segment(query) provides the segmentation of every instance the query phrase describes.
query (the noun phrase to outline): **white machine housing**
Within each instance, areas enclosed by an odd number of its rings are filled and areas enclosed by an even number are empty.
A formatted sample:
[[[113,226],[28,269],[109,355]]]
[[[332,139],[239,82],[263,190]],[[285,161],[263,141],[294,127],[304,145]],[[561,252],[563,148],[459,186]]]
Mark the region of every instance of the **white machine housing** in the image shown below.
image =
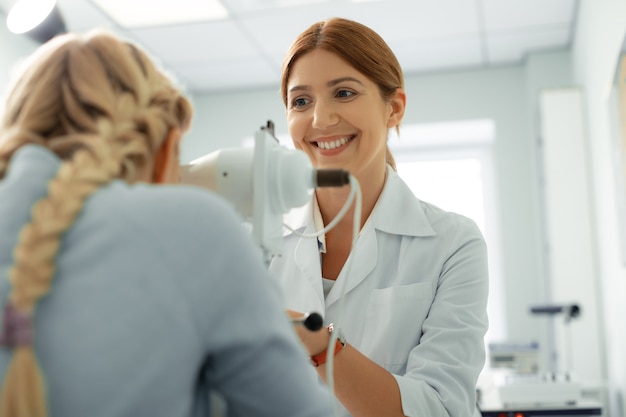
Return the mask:
[[[245,220],[251,223],[253,240],[263,249],[266,264],[274,257],[282,253],[283,215],[291,209],[304,205],[310,199],[310,192],[316,185],[316,172],[306,154],[301,151],[281,146],[274,135],[272,121],[255,133],[254,148],[238,148],[218,150],[196,159],[189,164],[181,167],[181,183],[195,185],[214,191],[224,197]]]

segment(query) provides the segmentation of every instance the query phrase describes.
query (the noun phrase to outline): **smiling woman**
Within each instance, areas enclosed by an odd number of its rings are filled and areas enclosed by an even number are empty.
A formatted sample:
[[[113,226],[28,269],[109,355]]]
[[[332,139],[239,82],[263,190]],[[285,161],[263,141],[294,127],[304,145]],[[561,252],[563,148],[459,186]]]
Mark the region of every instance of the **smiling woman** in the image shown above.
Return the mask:
[[[284,61],[281,88],[287,115],[288,130],[295,147],[306,152],[315,168],[347,169],[362,189],[362,206],[352,208],[334,224],[350,195],[351,187],[317,188],[307,207],[287,217],[290,230],[285,236],[284,255],[273,260],[270,270],[283,286],[287,308],[291,314],[307,311],[323,312],[327,328],[316,332],[297,329],[319,376],[331,386],[337,398],[338,416],[368,417],[422,416],[447,415],[453,417],[479,416],[475,401],[476,382],[485,360],[484,336],[487,328],[488,271],[485,240],[475,222],[464,216],[452,213],[418,199],[396,171],[395,161],[387,144],[390,132],[399,129],[407,102],[402,71],[398,61],[386,42],[370,28],[352,20],[335,18],[313,24],[298,36],[289,49]],[[318,240],[302,237],[312,233],[319,235]],[[334,229],[321,233],[333,221]]]

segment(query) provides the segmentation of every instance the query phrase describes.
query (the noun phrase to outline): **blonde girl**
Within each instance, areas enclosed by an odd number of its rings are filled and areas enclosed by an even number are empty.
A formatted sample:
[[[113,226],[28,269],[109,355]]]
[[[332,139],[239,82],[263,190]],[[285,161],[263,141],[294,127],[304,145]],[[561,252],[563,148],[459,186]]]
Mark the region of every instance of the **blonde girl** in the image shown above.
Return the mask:
[[[307,368],[306,359],[282,310],[257,252],[225,204],[208,192],[172,184],[178,182],[179,140],[191,124],[191,102],[139,47],[103,30],[82,35],[65,34],[39,47],[9,90],[0,127],[0,296],[3,306],[0,358],[0,417],[83,416],[196,416],[209,414],[209,390],[219,391],[233,415],[328,416],[328,398],[313,378],[301,378],[298,371]]]

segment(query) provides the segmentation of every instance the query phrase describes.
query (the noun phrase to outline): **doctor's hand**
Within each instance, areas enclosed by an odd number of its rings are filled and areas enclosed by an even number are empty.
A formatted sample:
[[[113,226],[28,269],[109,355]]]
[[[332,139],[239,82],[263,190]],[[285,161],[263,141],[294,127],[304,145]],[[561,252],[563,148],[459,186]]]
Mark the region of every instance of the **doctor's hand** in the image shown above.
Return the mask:
[[[294,327],[297,334],[310,356],[317,355],[326,349],[329,342],[330,335],[326,326],[322,326],[318,331],[312,331],[302,325],[295,325]],[[288,316],[293,320],[303,320],[307,315],[293,310],[286,309]]]
[[[376,416],[397,417],[404,416],[398,383],[391,373],[346,343],[335,358],[342,358],[334,361],[333,370],[334,393],[341,402],[350,412],[354,416],[365,417]],[[304,325],[294,325],[295,330],[308,353],[311,357],[319,355],[326,350],[330,341],[330,334],[327,327],[323,326],[319,331],[310,331]],[[293,322],[301,322],[307,315],[300,312],[287,309],[287,313]],[[322,365],[315,368],[320,378],[326,383],[328,383],[326,364]]]

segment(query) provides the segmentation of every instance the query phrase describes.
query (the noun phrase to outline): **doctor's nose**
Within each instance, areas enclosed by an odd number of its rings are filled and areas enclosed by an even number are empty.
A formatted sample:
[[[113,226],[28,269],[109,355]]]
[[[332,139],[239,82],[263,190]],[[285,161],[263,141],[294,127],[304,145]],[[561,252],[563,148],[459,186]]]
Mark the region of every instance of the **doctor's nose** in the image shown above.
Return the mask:
[[[322,130],[335,125],[340,121],[340,117],[336,110],[332,104],[324,103],[317,102],[313,110],[313,116],[312,125],[314,128]]]

